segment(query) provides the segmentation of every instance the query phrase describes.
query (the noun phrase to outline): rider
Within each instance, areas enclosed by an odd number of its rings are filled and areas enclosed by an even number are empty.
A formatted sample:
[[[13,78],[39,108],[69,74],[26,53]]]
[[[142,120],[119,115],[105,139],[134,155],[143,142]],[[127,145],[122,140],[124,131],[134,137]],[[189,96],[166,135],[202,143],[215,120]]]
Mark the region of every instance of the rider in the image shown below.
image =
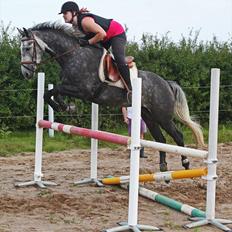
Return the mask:
[[[125,31],[122,25],[112,19],[108,19],[92,14],[85,8],[80,9],[76,3],[72,1],[68,1],[63,4],[61,8],[61,12],[58,14],[63,14],[63,17],[66,23],[70,23],[74,28],[76,27],[86,35],[85,37],[79,40],[80,46],[92,45],[100,42],[104,48],[108,50],[111,46],[113,55],[119,71],[129,90],[130,93],[132,89],[130,78],[130,74],[128,66],[125,60],[125,46],[127,41]]]

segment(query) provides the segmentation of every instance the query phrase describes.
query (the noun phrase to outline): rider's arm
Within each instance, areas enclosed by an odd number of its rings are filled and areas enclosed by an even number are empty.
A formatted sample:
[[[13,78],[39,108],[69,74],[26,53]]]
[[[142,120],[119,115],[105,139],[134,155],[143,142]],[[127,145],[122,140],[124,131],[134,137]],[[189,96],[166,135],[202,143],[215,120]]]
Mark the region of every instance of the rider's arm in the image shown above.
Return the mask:
[[[106,38],[106,33],[102,27],[95,23],[94,19],[90,17],[84,17],[82,21],[82,26],[85,32],[90,33],[95,33],[95,36],[93,37],[89,40],[89,44],[95,44],[100,41],[104,40],[105,36]]]

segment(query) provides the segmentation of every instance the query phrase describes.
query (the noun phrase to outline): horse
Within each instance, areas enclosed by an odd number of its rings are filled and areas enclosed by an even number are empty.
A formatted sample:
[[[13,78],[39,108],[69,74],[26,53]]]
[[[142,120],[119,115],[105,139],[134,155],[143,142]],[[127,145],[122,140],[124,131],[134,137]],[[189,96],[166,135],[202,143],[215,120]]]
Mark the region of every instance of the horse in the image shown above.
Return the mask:
[[[67,96],[81,99],[87,101],[93,102],[100,105],[115,106],[129,106],[127,91],[121,88],[113,86],[101,81],[98,74],[99,66],[103,53],[103,48],[100,46],[89,46],[81,47],[79,44],[80,33],[68,26],[60,24],[45,22],[28,29],[18,29],[21,35],[21,70],[24,77],[28,79],[32,78],[39,64],[43,63],[42,56],[45,52],[51,55],[51,58],[57,61],[61,68],[60,76],[61,84],[56,85],[53,90],[45,91],[44,100],[55,110],[65,110],[67,107],[62,100],[62,96]],[[166,143],[166,139],[162,133],[162,129],[170,135],[178,146],[184,146],[184,141],[182,132],[177,129],[174,120],[175,116],[181,122],[191,129],[196,141],[198,147],[205,147],[203,135],[201,127],[198,123],[193,121],[190,116],[189,109],[185,94],[181,87],[176,82],[165,80],[153,72],[138,70],[138,77],[142,79],[142,99],[141,115],[155,141],[163,143]],[[160,171],[167,171],[166,153],[162,151],[159,152],[160,158]],[[186,156],[181,156],[182,165],[185,169],[189,169],[190,163]],[[51,100],[53,95],[56,100]]]

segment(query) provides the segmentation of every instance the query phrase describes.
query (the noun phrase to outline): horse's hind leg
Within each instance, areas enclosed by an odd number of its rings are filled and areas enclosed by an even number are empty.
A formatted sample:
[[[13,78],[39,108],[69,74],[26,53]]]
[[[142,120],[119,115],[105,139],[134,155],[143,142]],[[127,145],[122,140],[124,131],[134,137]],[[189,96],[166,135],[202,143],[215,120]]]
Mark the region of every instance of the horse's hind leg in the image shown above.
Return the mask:
[[[184,146],[184,142],[183,135],[176,127],[173,121],[168,121],[170,122],[166,122],[161,125],[164,130],[173,138],[177,145],[185,147]],[[188,158],[185,156],[181,155],[182,165],[185,169],[189,169],[190,164]]]
[[[148,110],[144,108],[142,108],[142,117],[146,124],[151,134],[155,140],[155,141],[163,143],[166,143],[166,140],[162,133],[162,132],[158,124],[159,123],[154,122],[154,120],[152,116]],[[166,153],[162,151],[160,151],[160,171],[163,172],[167,171],[168,170],[167,166],[166,157]]]

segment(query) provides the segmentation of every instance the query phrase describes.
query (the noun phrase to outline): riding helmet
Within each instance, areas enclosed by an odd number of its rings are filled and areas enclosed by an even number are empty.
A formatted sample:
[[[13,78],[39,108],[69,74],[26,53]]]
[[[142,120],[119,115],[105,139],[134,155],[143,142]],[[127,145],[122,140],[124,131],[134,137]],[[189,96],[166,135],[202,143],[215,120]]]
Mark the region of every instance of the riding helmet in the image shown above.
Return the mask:
[[[72,11],[72,12],[74,11],[79,12],[79,7],[75,2],[71,1],[68,1],[64,3],[61,8],[61,12],[58,14],[62,14],[68,11]]]

